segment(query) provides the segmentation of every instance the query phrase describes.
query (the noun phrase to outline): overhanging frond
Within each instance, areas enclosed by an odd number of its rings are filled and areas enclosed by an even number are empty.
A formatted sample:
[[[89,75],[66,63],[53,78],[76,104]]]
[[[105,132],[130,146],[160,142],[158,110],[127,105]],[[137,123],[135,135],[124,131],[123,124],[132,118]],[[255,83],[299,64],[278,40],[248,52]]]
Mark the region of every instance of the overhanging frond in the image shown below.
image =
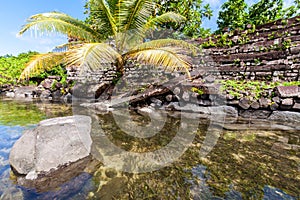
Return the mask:
[[[166,70],[172,71],[185,70],[188,76],[190,77],[189,68],[190,70],[191,65],[187,60],[186,56],[182,55],[179,54],[178,49],[174,48],[171,48],[166,47],[162,48],[152,48],[141,50],[132,51],[127,53],[124,57],[134,59],[141,63],[153,65],[160,67],[165,67]]]
[[[60,33],[78,38],[87,42],[96,42],[101,40],[102,36],[100,35],[92,29],[88,25],[81,21],[73,18],[63,13],[53,12],[44,13],[31,16],[27,21],[27,24],[24,25],[18,34],[21,35],[28,30],[32,30],[36,32],[40,32],[42,34],[49,33],[53,33],[55,32]]]
[[[67,61],[68,59],[68,65],[71,65],[88,67],[89,70],[93,70],[97,69],[106,68],[110,67],[112,63],[114,63],[118,60],[122,60],[122,59],[121,55],[110,46],[108,44],[104,43],[87,43],[78,48],[73,49],[68,52]]]
[[[40,54],[33,57],[21,74],[19,79],[22,80],[27,79],[33,76],[34,75],[42,73],[42,72],[50,70],[60,64],[64,63],[64,58],[66,54],[67,53],[49,53],[47,54]]]

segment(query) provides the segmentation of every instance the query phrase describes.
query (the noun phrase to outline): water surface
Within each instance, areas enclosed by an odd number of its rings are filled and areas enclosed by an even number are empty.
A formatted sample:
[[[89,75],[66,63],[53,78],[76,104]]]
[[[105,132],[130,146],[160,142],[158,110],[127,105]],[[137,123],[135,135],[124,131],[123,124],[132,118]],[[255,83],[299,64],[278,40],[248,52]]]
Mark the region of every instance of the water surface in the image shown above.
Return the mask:
[[[209,130],[210,120],[201,120],[192,142],[179,158],[165,167],[154,171],[137,174],[116,170],[97,162],[92,163],[89,169],[84,173],[59,186],[56,190],[40,193],[31,188],[25,188],[17,185],[11,177],[8,160],[9,152],[14,143],[22,134],[24,130],[32,128],[41,120],[54,117],[72,115],[72,107],[65,105],[14,101],[1,99],[0,105],[0,199],[131,199],[271,199],[300,199],[300,177],[299,130],[282,131],[278,130],[245,130],[241,131],[223,130],[219,126]],[[93,118],[93,154],[97,157],[99,152],[103,153],[103,141],[109,141],[116,146],[125,151],[139,153],[155,151],[168,145],[177,134],[181,124],[181,119],[167,115],[163,128],[157,130],[157,134],[147,138],[137,138],[119,126],[115,116],[111,113],[96,114],[88,112]],[[132,121],[138,126],[145,126],[150,123],[151,119],[133,111],[129,113]],[[214,144],[213,148],[207,150],[206,156],[199,156],[199,152],[207,141]],[[127,122],[124,126],[129,128],[131,123]]]

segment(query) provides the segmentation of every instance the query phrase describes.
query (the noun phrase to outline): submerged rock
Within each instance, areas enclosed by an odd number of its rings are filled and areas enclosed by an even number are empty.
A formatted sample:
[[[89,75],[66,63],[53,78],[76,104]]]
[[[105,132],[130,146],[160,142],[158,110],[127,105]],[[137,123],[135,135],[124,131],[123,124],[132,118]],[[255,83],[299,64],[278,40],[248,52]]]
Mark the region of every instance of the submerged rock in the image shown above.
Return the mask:
[[[75,162],[81,159],[88,157],[90,153],[92,141],[90,136],[91,128],[91,118],[87,116],[82,116],[78,115],[74,116],[55,118],[41,121],[35,129],[25,132],[20,139],[16,142],[11,151],[9,159],[10,165],[17,174],[26,175],[26,179],[36,179],[39,175],[44,174]]]
[[[24,86],[22,87],[17,87],[13,90],[11,91],[7,91],[6,94],[7,97],[19,99],[30,99],[34,98],[34,95],[35,87],[31,86]]]
[[[300,113],[298,112],[282,111],[273,111],[273,112],[268,119],[270,120],[283,122],[292,123],[300,123]]]

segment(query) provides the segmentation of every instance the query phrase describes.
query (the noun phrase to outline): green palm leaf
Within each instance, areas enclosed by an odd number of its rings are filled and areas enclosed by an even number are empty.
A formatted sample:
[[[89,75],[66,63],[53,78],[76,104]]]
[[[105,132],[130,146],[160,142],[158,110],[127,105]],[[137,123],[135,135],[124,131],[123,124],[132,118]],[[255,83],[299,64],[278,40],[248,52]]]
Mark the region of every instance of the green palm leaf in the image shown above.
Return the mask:
[[[127,10],[124,10],[124,12],[127,12],[127,19],[124,28],[121,30],[124,32],[131,30],[135,30],[137,35],[143,35],[142,32],[143,29],[145,24],[147,23],[147,21],[152,14],[155,8],[155,4],[153,1],[149,0],[136,0],[132,2],[132,3],[128,8]]]
[[[114,18],[116,23],[117,28],[118,26],[118,31],[119,33],[123,31],[122,28],[126,23],[127,18],[128,14],[128,8],[132,3],[132,1],[126,0],[112,0],[115,1],[116,1],[114,7],[113,5],[110,7],[113,7]],[[112,1],[109,1],[110,2],[112,3]]]
[[[39,74],[45,71],[51,70],[53,68],[60,64],[64,63],[64,58],[66,54],[67,53],[49,53],[47,54],[41,54],[34,56],[30,62],[28,63],[26,67],[23,71],[20,76],[20,80],[28,79],[29,78],[35,74]]]
[[[173,12],[168,12],[158,16],[157,16],[151,19],[145,24],[144,29],[147,30],[151,29],[157,26],[158,25],[162,25],[169,22],[173,22],[178,24],[185,21],[187,19],[181,15],[177,14]]]
[[[145,37],[147,31],[155,29],[156,27],[165,23],[170,22],[179,23],[185,20],[186,19],[182,16],[172,12],[168,12],[160,16],[157,16],[147,21],[149,22],[145,22],[144,26],[136,30],[129,30],[125,32],[127,36],[126,36],[129,41],[126,40],[126,42],[135,41],[135,43],[136,45],[141,43]],[[185,45],[186,47],[192,45]]]
[[[41,34],[48,33],[58,32],[64,34],[81,39],[88,42],[92,42],[99,41],[100,38],[101,40],[101,36],[87,25],[81,21],[73,18],[65,14],[56,12],[50,12],[48,13],[44,13],[31,16],[27,21],[28,23],[22,27],[22,28],[19,33],[19,35],[21,35],[25,32],[30,29],[35,31],[38,30]]]
[[[114,19],[112,11],[116,9],[115,7],[116,5],[116,1],[108,1],[108,2],[104,0],[92,0],[94,4],[97,9],[96,10],[92,10],[91,12],[95,12],[99,16],[99,20],[105,24],[104,28],[111,31],[113,35],[116,35],[118,31],[117,28],[115,19]]]

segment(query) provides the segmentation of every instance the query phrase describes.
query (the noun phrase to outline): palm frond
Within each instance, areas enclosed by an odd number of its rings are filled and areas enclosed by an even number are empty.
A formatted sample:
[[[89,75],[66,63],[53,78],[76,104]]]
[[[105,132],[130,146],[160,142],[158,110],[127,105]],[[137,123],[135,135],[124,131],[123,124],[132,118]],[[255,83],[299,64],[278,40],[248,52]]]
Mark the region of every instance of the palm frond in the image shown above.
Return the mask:
[[[149,31],[147,30],[154,28],[158,25],[161,25],[165,23],[172,22],[179,24],[180,23],[185,21],[186,19],[185,17],[179,14],[177,14],[173,12],[168,12],[158,16],[157,16],[151,19],[145,24],[144,29],[145,31]]]
[[[101,35],[100,35],[92,29],[88,25],[81,21],[73,18],[63,13],[53,12],[48,12],[50,13],[45,13],[34,15],[27,19],[27,24],[24,25],[18,34],[21,35],[25,32],[29,30],[33,30],[36,32],[40,32],[41,34],[58,32],[66,35],[78,38],[87,42],[96,42],[101,39]]]
[[[97,9],[95,10],[90,11],[93,12],[97,13],[98,16],[100,20],[104,23],[106,24],[104,25],[110,27],[111,32],[112,30],[113,35],[116,35],[118,30],[117,29],[116,22],[113,16],[113,15],[112,11],[117,8],[113,8],[116,3],[116,1],[108,1],[108,2],[104,0],[94,0],[93,2],[95,5]],[[108,27],[104,27],[106,28]]]
[[[127,12],[127,17],[126,22],[122,31],[126,32],[127,31],[131,30],[135,30],[137,35],[141,35],[141,32],[144,26],[147,22],[148,18],[152,15],[155,8],[155,3],[151,0],[135,0],[128,8],[127,10],[124,10],[124,12]]]
[[[126,18],[128,14],[127,10],[129,6],[132,2],[128,0],[114,0],[109,2],[111,3],[109,4],[115,4],[114,6],[112,5],[111,7],[114,7],[113,13],[116,24],[118,28],[118,31],[119,33],[122,32],[121,28],[123,27],[126,22]]]
[[[170,47],[174,47],[181,48],[187,52],[185,53],[191,53],[194,55],[196,54],[199,49],[195,46],[189,43],[182,40],[170,39],[157,39],[159,40],[154,40],[140,44],[135,47],[132,49],[133,51],[146,49],[153,48]]]
[[[122,59],[121,55],[110,46],[108,44],[104,43],[87,43],[78,48],[71,49],[68,53],[67,60],[68,60],[67,64],[70,65],[81,66],[88,67],[89,70],[91,70],[107,68],[111,67],[111,64],[116,62],[118,60],[122,60]]]
[[[165,71],[166,70],[172,71],[185,70],[189,78],[190,76],[189,70],[191,66],[191,65],[188,61],[186,56],[182,55],[179,53],[179,49],[167,47],[162,47],[164,48],[150,48],[141,50],[137,50],[129,52],[123,57],[127,58],[134,59],[141,63],[153,65],[160,67],[165,67]]]
[[[33,76],[34,75],[42,73],[42,72],[50,70],[60,64],[64,63],[64,58],[66,54],[67,53],[49,53],[47,54],[40,54],[33,57],[21,74],[19,79],[22,80],[27,79]]]

